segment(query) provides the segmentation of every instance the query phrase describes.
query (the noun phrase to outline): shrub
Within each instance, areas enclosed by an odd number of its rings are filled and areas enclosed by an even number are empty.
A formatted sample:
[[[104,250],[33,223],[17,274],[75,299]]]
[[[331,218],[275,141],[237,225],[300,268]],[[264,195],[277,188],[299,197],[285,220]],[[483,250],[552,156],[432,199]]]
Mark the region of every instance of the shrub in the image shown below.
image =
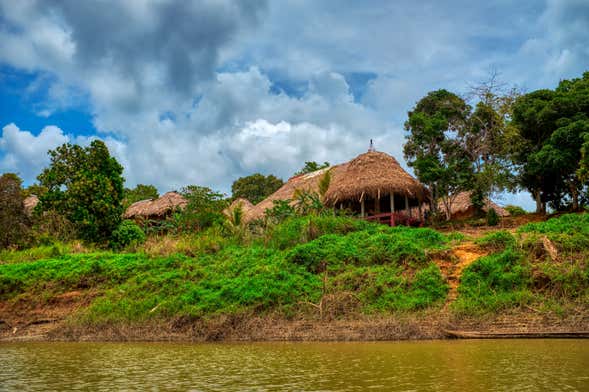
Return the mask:
[[[509,212],[511,216],[519,216],[527,214],[527,211],[522,208],[523,207],[512,205],[506,205],[504,209]]]
[[[126,220],[119,225],[117,229],[113,231],[111,238],[110,244],[113,249],[122,249],[128,246],[133,245],[137,245],[142,244],[145,240],[145,234],[141,228],[136,224],[132,221]]]
[[[496,211],[492,208],[489,208],[486,215],[486,221],[487,225],[491,226],[495,226],[500,222],[500,218]]]

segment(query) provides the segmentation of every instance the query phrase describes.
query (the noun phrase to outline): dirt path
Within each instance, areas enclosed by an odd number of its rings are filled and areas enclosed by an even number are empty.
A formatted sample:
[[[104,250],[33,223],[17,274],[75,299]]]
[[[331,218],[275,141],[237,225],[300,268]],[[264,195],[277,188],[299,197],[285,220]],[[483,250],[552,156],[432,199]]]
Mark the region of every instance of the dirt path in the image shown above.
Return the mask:
[[[455,301],[458,295],[458,291],[457,291],[463,271],[477,259],[488,254],[471,242],[468,242],[463,244],[459,245],[452,249],[452,254],[457,261],[442,261],[438,264],[442,272],[446,276],[449,286],[449,290],[446,302],[443,309],[446,311],[451,303]]]

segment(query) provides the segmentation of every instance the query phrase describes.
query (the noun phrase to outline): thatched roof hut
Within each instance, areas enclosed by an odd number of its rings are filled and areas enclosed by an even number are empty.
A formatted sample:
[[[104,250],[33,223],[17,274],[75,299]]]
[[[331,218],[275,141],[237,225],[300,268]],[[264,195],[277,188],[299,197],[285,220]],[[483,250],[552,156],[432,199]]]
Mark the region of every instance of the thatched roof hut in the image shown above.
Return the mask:
[[[452,203],[450,209],[450,213],[451,219],[463,219],[472,217],[475,212],[475,208],[471,200],[471,192],[461,192],[456,197]],[[510,215],[509,212],[489,199],[485,199],[483,209],[486,213],[490,208],[494,209],[497,214],[502,217],[506,217]],[[441,201],[437,203],[439,210],[444,213],[446,212],[446,208],[443,202]]]
[[[366,198],[379,199],[388,194],[393,194],[405,196],[423,201],[427,198],[428,194],[427,188],[403,169],[394,157],[382,152],[370,151],[358,156],[348,163],[337,178],[333,179],[325,196],[326,205],[334,205],[345,200],[356,200],[361,201]]]
[[[245,220],[249,221],[263,218],[267,209],[271,209],[274,205],[274,201],[281,200],[292,200],[294,197],[297,190],[301,191],[316,192],[318,193],[319,189],[319,183],[321,179],[329,169],[332,179],[335,177],[343,165],[337,165],[329,168],[325,168],[313,172],[291,177],[286,183],[275,192],[252,208],[249,212],[245,214]],[[293,200],[291,204],[295,203]]]
[[[165,217],[173,212],[184,208],[188,204],[188,200],[177,192],[174,191],[168,192],[157,199],[149,199],[136,202],[129,206],[123,215],[123,218],[128,219],[160,219]]]
[[[35,195],[30,195],[23,200],[23,207],[26,215],[31,216],[32,216],[33,212],[35,208],[38,204],[39,202],[39,198]]]
[[[224,208],[223,213],[227,216],[231,216],[233,211],[237,208],[241,208],[242,211],[244,216],[250,211],[254,208],[254,205],[248,200],[244,198],[236,198],[225,210]]]

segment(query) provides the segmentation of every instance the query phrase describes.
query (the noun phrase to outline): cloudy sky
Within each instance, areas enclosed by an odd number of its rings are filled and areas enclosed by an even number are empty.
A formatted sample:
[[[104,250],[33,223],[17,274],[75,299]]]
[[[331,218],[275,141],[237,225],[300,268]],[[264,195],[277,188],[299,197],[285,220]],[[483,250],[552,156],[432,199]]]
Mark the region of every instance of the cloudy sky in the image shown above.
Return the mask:
[[[589,66],[589,4],[587,0],[514,1],[508,0],[474,1],[321,1],[311,0],[241,1],[105,0],[99,1],[57,0],[0,0],[0,172],[17,171],[29,185],[47,162],[46,151],[66,142],[87,143],[94,138],[103,139],[125,168],[127,187],[141,183],[155,184],[162,192],[189,184],[205,185],[227,192],[233,179],[256,172],[276,174],[286,179],[307,160],[343,162],[366,150],[371,137],[379,150],[391,153],[402,163],[403,124],[408,111],[426,92],[441,88],[464,94],[470,84],[484,80],[492,69],[500,72],[503,81],[527,90],[555,87],[560,79],[580,76]],[[528,195],[506,195],[504,202],[516,202],[532,208]]]

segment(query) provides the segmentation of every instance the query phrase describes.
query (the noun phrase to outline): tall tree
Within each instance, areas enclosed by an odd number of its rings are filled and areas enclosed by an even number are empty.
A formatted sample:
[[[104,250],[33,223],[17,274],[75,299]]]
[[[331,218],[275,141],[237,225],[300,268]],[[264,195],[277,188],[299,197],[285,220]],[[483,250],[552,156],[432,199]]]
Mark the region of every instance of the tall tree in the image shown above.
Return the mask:
[[[222,212],[228,205],[228,201],[223,194],[215,191],[207,187],[194,185],[190,185],[183,188],[180,193],[188,200],[187,206],[179,213],[175,215],[177,221],[178,227],[181,231],[197,231],[208,228],[216,223],[222,222],[225,218]]]
[[[240,178],[233,182],[232,187],[232,195],[233,199],[244,198],[250,201],[251,203],[256,204],[263,200],[280,188],[283,184],[282,180],[273,175],[265,176],[259,173],[257,173],[252,175]]]
[[[514,105],[513,122],[519,133],[521,140],[515,159],[519,166],[520,181],[522,186],[530,191],[536,200],[537,212],[545,213],[547,202],[555,209],[566,208],[565,200],[569,200],[571,209],[579,209],[580,192],[585,188],[586,182],[583,173],[583,151],[589,128],[589,72],[585,72],[582,78],[561,81],[555,90],[538,90],[520,97]]]
[[[47,188],[47,192],[40,197],[41,210],[53,210],[65,217],[75,225],[82,239],[94,242],[105,242],[121,221],[123,192],[122,166],[110,154],[105,144],[101,141],[95,140],[87,147],[69,144],[65,144],[49,152],[51,160],[50,165],[38,176],[39,184]]]
[[[30,222],[24,210],[23,202],[24,198],[23,191],[21,186],[22,181],[15,173],[5,173],[0,178],[0,248],[6,248],[10,246],[21,246],[27,242],[30,230],[29,226]]]
[[[408,119],[405,124],[405,129],[409,131],[404,148],[405,157],[409,165],[413,167],[418,178],[430,188],[433,197],[431,207],[433,211],[437,211],[437,200],[441,199],[447,206],[451,205],[457,194],[468,188],[471,177],[470,166],[467,155],[457,137],[466,125],[467,118],[470,108],[463,99],[446,90],[437,90],[430,93],[419,101],[412,111],[408,113]]]
[[[139,184],[134,188],[125,188],[124,192],[123,207],[126,208],[132,204],[138,201],[149,199],[156,199],[160,196],[155,186],[151,185]]]
[[[476,103],[474,110],[468,115],[468,125],[462,129],[459,135],[465,151],[472,163],[473,179],[471,197],[474,205],[481,210],[485,199],[490,197],[493,192],[499,192],[506,189],[514,190],[516,185],[510,147],[514,140],[516,132],[509,126],[515,101],[520,94],[516,88],[507,88],[505,84],[499,81],[497,72],[492,72],[487,80],[471,87],[470,91],[467,96]]]

